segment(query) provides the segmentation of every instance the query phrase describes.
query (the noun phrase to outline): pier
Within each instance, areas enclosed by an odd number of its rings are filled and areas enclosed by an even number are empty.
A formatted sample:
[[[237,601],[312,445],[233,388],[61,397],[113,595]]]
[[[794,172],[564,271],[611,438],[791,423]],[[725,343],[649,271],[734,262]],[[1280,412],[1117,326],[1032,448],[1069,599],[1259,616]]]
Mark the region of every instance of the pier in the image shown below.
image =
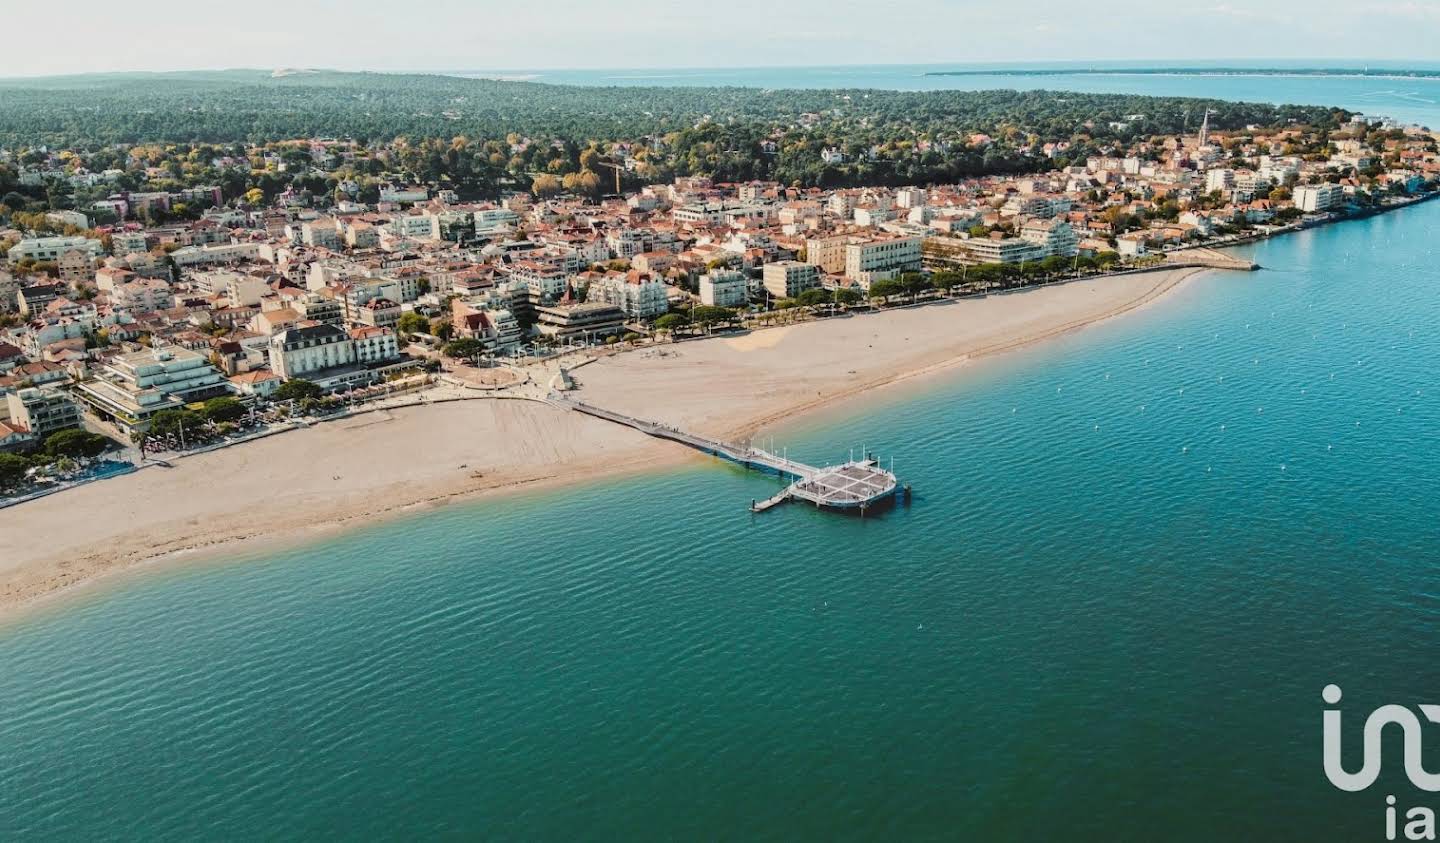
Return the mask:
[[[630,427],[653,437],[670,440],[747,467],[769,471],[793,481],[776,495],[765,500],[752,502],[752,512],[762,512],[790,500],[809,502],[820,508],[863,512],[892,498],[898,493],[909,495],[908,487],[901,492],[896,476],[868,456],[834,466],[817,467],[797,462],[750,445],[738,445],[708,438],[655,422],[625,415],[553,393],[547,400],[553,405]]]

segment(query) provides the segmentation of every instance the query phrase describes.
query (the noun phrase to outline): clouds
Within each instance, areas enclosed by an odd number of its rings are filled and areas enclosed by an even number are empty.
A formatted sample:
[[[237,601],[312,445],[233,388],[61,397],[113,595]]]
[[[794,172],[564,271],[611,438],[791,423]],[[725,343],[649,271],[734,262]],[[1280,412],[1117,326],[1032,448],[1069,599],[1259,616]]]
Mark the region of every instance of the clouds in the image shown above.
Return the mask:
[[[388,0],[249,0],[242,4],[189,4],[136,0],[118,6],[108,0],[70,0],[63,37],[11,37],[0,60],[0,75],[29,75],[119,70],[300,66],[387,70],[823,65],[1148,59],[1315,58],[1405,59],[1431,57],[1440,38],[1440,1],[1232,0],[1191,5],[1138,0],[1110,0],[1100,8],[1063,0],[1032,0],[1022,6],[1000,0],[914,0],[892,5],[859,0],[727,0],[723,3],[668,2],[664,0],[552,0],[542,3],[484,0],[433,0],[412,6]],[[8,33],[52,33],[56,24],[52,8],[27,2],[5,12]]]

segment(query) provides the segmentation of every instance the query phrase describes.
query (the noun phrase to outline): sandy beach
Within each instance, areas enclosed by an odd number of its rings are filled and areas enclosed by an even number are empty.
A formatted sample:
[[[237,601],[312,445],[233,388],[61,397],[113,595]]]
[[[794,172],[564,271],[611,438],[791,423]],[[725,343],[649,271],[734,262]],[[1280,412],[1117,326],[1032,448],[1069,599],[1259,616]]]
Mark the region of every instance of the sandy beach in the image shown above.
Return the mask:
[[[245,541],[302,540],[425,506],[658,468],[704,457],[622,427],[527,400],[479,399],[369,413],[198,455],[0,510],[0,614],[159,557],[194,558],[179,551],[214,550]],[[607,356],[573,370],[580,396],[587,402],[724,438],[741,438],[765,426],[868,394],[882,387],[952,369],[969,361],[1033,343],[1144,307],[1205,270],[1184,269],[1094,279],[1006,294],[778,327],[735,337],[666,344]]]

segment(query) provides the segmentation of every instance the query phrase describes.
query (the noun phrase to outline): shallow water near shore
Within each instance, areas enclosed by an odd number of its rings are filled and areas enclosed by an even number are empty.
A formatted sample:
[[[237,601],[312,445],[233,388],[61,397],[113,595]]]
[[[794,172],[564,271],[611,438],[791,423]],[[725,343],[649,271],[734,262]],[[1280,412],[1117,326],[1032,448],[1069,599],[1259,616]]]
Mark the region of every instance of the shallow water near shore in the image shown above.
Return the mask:
[[[714,462],[580,489],[447,508],[235,564],[160,570],[6,629],[0,644],[0,825],[10,836],[271,836],[708,837],[975,838],[1355,839],[1383,833],[1383,793],[1340,794],[1320,772],[1320,688],[1335,681],[1358,711],[1389,701],[1431,701],[1439,535],[1434,516],[1440,473],[1433,445],[1440,414],[1440,277],[1433,246],[1440,202],[1419,207],[1249,246],[1262,273],[1208,273],[1152,307],[940,379],[924,392],[773,431],[793,457],[824,463],[863,445],[888,458],[917,492],[912,504],[863,521],[790,505],[753,517],[744,507],[776,489],[775,480]]]

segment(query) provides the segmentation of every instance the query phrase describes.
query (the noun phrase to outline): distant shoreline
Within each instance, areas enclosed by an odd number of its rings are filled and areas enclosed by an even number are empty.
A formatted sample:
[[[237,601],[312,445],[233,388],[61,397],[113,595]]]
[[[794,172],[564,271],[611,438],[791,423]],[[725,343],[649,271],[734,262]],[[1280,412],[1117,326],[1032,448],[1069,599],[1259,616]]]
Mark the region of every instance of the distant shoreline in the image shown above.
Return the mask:
[[[936,71],[929,71],[922,75],[929,77],[1007,76],[1014,77],[1084,76],[1229,76],[1300,77],[1333,78],[1364,78],[1410,80],[1440,80],[1440,70],[1377,68],[1284,68],[1242,67],[1141,67],[1134,68],[1036,68]]]

